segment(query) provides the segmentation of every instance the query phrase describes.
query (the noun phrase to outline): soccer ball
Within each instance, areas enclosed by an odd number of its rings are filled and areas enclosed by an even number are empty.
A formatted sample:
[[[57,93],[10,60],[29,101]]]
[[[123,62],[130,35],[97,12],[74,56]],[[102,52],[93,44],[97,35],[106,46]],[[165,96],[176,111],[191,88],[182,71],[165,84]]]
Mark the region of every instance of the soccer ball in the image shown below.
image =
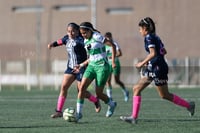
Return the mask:
[[[63,119],[69,122],[76,122],[75,111],[76,110],[72,107],[68,107],[70,108],[66,108],[63,113]]]

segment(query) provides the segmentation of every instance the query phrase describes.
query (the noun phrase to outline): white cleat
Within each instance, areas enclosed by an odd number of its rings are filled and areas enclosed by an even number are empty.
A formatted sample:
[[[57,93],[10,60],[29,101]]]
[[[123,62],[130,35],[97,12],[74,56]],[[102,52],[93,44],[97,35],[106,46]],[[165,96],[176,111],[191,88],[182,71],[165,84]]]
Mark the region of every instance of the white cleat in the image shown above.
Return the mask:
[[[133,124],[137,124],[137,119],[134,118],[130,116],[126,117],[128,116],[120,116],[120,119],[123,121]]]
[[[111,117],[112,116],[117,105],[118,104],[114,101],[112,102],[114,102],[113,106],[108,106],[108,109],[106,113],[106,117]]]

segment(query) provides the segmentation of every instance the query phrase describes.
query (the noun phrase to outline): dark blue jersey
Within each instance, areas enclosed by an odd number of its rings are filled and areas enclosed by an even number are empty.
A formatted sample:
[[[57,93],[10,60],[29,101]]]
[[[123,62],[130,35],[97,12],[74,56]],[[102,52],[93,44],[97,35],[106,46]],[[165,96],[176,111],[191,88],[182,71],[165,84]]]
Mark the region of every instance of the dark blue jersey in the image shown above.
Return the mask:
[[[57,43],[60,45],[66,45],[66,49],[68,53],[68,61],[67,66],[73,69],[76,65],[81,63],[85,61],[87,59],[87,55],[86,51],[84,47],[84,39],[80,36],[79,36],[74,39],[71,39],[67,37],[69,36],[65,36],[61,39],[57,40]]]
[[[165,52],[164,45],[158,36],[154,34],[149,34],[145,36],[145,50],[149,53],[150,53],[149,48],[154,48],[156,52],[156,56],[148,62],[147,68],[144,70],[143,75],[147,76],[148,78],[152,78],[157,86],[161,86],[167,84],[168,78],[167,73],[168,75],[168,67],[167,63],[166,63],[164,58]]]
[[[156,54],[156,56],[152,59],[151,59],[149,63],[153,65],[155,64],[159,64],[163,62],[164,63],[165,63],[164,56],[165,52],[164,54],[164,45],[159,37],[155,34],[149,34],[145,36],[145,41],[144,39],[145,45],[145,50],[149,53],[150,53],[149,48],[155,48]]]

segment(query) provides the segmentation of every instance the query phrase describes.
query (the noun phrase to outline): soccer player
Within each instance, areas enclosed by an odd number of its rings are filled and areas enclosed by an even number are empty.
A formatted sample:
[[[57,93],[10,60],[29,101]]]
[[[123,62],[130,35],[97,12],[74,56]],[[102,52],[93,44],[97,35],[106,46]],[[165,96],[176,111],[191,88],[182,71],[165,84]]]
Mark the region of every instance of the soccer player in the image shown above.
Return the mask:
[[[153,81],[154,81],[157,90],[161,98],[162,98],[182,107],[186,108],[189,112],[190,115],[193,116],[195,112],[195,103],[193,102],[189,102],[178,96],[169,92],[168,87],[168,66],[164,58],[164,56],[167,52],[161,40],[156,34],[156,29],[154,21],[149,17],[146,17],[139,22],[139,30],[140,34],[144,37],[144,43],[145,49],[148,54],[145,59],[135,65],[136,68],[141,68],[145,66],[145,69],[143,69],[143,75],[139,81],[134,87],[133,85],[133,95],[132,112],[131,116],[125,117],[127,116],[121,116],[120,119],[126,122],[132,123],[133,124],[137,123],[137,120],[140,108],[141,102],[141,94],[144,89]]]
[[[84,41],[85,47],[89,55],[89,58],[85,61],[77,66],[77,69],[74,70],[77,71],[81,68],[87,65],[87,67],[84,73],[81,83],[80,88],[77,99],[77,108],[76,113],[77,121],[82,118],[82,112],[84,101],[84,96],[86,91],[88,87],[95,78],[95,83],[96,87],[95,89],[97,97],[102,100],[107,104],[108,104],[108,109],[105,117],[109,117],[113,115],[116,106],[116,102],[111,100],[107,95],[102,92],[104,88],[109,75],[110,70],[109,69],[109,65],[106,52],[105,45],[106,44],[112,46],[112,53],[113,51],[112,60],[112,66],[115,67],[115,61],[114,63],[115,55],[115,45],[109,40],[108,40],[95,29],[94,29],[92,24],[89,22],[84,22],[80,24],[80,30],[81,34],[84,38]]]
[[[129,92],[126,88],[124,84],[120,79],[120,72],[121,68],[120,64],[119,57],[122,56],[122,52],[120,47],[118,43],[117,42],[113,40],[112,34],[111,32],[107,32],[105,33],[105,37],[108,41],[109,40],[113,42],[114,45],[115,43],[116,49],[116,54],[115,61],[116,67],[114,68],[112,68],[112,51],[110,46],[108,45],[106,45],[106,51],[110,66],[111,72],[109,76],[106,84],[107,86],[106,90],[108,97],[112,99],[112,87],[111,83],[112,73],[114,74],[115,81],[121,88],[124,95],[124,100],[126,103],[129,99]]]
[[[64,75],[61,87],[60,93],[58,98],[56,112],[50,116],[53,118],[63,117],[62,116],[62,110],[67,96],[68,90],[72,83],[76,80],[77,82],[77,87],[79,90],[83,72],[84,74],[85,68],[86,67],[82,67],[79,72],[80,73],[74,73],[73,70],[76,65],[81,63],[85,61],[87,59],[87,55],[86,51],[84,47],[84,40],[82,36],[80,36],[79,25],[78,25],[75,23],[69,23],[67,26],[67,35],[60,39],[52,43],[48,44],[48,48],[50,49],[53,47],[55,47],[65,45],[68,53],[68,57],[67,68],[64,73]],[[87,97],[90,101],[94,103],[96,108],[96,112],[99,112],[101,108],[99,101],[96,97],[92,95],[87,91],[85,97]]]

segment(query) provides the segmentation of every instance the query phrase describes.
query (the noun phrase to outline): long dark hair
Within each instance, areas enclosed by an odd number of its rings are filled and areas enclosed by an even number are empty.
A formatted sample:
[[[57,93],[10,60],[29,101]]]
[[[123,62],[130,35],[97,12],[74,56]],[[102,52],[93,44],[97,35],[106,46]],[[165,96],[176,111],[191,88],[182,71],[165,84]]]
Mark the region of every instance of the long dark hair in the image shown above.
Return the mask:
[[[149,17],[145,17],[147,18],[144,18],[140,21],[138,25],[141,27],[145,27],[148,32],[149,33],[156,34],[156,29],[154,21]]]
[[[80,29],[90,30],[90,31],[94,32],[98,32],[101,33],[97,30],[96,30],[90,22],[82,22],[80,25]]]

